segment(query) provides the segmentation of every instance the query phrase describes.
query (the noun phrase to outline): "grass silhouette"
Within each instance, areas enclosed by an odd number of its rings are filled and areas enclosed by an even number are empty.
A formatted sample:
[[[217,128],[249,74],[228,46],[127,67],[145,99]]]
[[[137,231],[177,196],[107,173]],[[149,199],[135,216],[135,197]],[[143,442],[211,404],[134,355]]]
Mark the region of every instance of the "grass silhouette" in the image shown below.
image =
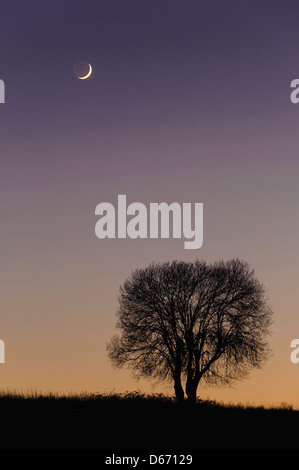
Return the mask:
[[[198,400],[196,404],[190,405],[186,402],[180,405],[171,397],[160,394],[145,395],[139,392],[92,394],[84,392],[77,394],[59,394],[51,393],[45,394],[34,391],[23,393],[1,391],[0,396],[0,411],[2,430],[0,444],[1,449],[152,449],[298,449],[297,431],[299,423],[299,412],[286,404],[266,408],[262,406],[230,405],[208,400]]]

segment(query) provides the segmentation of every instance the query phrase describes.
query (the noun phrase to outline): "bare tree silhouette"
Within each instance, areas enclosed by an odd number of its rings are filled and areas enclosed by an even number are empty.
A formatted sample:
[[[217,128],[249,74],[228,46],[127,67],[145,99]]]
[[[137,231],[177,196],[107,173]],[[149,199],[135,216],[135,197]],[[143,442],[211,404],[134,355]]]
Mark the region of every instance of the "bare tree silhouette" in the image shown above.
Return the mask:
[[[107,346],[109,356],[114,366],[121,367],[126,364],[140,376],[172,381],[178,401],[184,401],[184,391],[181,380],[186,379],[185,391],[190,402],[195,402],[199,382],[230,384],[232,381],[246,377],[252,367],[259,368],[269,356],[269,346],[266,340],[271,322],[272,312],[266,301],[264,286],[255,278],[254,272],[247,263],[238,259],[234,259],[227,262],[222,261],[211,264],[202,261],[190,262],[154,263],[145,269],[139,269],[133,272],[120,289],[117,327],[122,331],[120,336],[113,336]]]

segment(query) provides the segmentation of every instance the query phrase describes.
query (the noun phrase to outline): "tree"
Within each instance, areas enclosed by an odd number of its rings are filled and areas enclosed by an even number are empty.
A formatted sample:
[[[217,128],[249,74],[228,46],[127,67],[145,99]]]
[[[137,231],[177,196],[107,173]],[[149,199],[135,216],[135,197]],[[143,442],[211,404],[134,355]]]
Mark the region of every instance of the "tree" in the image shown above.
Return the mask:
[[[122,332],[119,336],[114,335],[107,346],[109,356],[114,366],[121,367],[126,364],[140,376],[172,381],[178,402],[184,400],[183,378],[185,382],[185,392],[190,402],[195,402],[199,381],[211,384],[227,384],[247,376],[251,368],[260,368],[269,355],[269,346],[266,340],[271,323],[272,311],[267,304],[264,287],[256,278],[254,272],[247,263],[238,259],[234,259],[227,262],[220,261],[210,265],[203,261],[151,264],[148,268],[135,270],[120,288],[117,328]]]

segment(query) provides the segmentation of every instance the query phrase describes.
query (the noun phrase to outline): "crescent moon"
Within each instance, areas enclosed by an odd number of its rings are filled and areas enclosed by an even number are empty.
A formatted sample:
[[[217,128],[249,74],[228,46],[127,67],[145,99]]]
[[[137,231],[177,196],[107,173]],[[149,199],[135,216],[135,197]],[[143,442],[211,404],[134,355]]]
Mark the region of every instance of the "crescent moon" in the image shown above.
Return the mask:
[[[89,67],[89,71],[85,76],[81,77],[78,76],[77,78],[83,80],[89,78],[90,74],[91,76],[92,70],[92,66],[89,64],[88,63]]]

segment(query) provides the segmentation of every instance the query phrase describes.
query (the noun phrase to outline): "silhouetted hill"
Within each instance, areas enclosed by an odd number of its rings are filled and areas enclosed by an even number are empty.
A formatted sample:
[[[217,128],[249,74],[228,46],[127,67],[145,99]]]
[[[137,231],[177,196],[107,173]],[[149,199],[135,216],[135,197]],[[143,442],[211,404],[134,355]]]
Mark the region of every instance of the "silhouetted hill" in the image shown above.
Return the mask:
[[[137,393],[124,394],[63,396],[48,395],[44,396],[35,394],[29,396],[2,394],[0,399],[1,432],[0,449],[7,449],[148,449],[171,449],[175,450],[194,449],[299,449],[297,433],[299,426],[299,412],[287,407],[265,409],[260,407],[226,406],[215,402],[201,401],[192,406],[187,404],[179,405],[170,398],[160,395],[145,396]]]

